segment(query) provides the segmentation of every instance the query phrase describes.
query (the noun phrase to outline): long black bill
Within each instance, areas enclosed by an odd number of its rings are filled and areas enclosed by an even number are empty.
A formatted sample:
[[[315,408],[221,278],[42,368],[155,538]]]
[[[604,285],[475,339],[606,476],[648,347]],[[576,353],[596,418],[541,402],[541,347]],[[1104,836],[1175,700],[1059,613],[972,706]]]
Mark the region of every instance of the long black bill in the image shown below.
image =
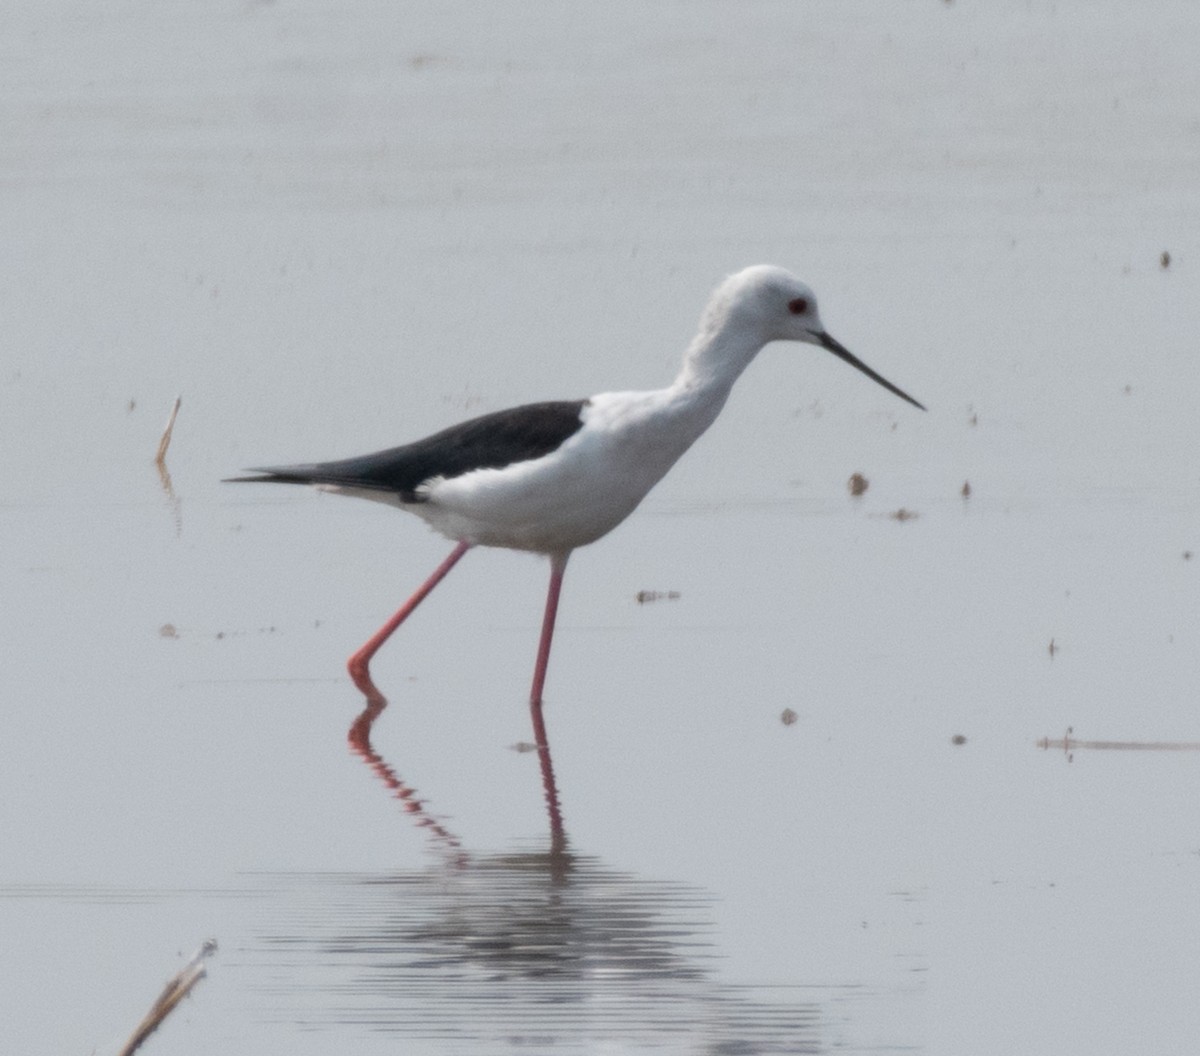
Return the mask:
[[[822,332],[815,335],[822,346],[882,386],[919,409],[926,410],[924,406],[899,388],[878,374],[856,357],[847,349],[826,332]]]

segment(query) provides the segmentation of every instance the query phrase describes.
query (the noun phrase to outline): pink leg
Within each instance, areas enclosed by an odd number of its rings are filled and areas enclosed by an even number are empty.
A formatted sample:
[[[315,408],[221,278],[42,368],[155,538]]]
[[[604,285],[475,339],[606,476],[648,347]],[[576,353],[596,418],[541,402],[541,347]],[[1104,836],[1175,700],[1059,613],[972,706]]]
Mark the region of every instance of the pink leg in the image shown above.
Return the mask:
[[[408,600],[348,661],[347,666],[349,673],[356,686],[370,698],[377,697],[378,693],[370,679],[369,662],[377,651],[464,555],[470,547],[470,543],[462,541]]]
[[[542,710],[542,697],[564,571],[569,556],[569,552],[551,556],[551,574],[530,699],[530,707],[533,730],[538,752],[550,821],[553,853],[560,853],[566,848],[566,839]]]
[[[531,707],[540,710],[543,690],[564,572],[569,556],[569,552],[551,556],[551,574],[530,699]]]

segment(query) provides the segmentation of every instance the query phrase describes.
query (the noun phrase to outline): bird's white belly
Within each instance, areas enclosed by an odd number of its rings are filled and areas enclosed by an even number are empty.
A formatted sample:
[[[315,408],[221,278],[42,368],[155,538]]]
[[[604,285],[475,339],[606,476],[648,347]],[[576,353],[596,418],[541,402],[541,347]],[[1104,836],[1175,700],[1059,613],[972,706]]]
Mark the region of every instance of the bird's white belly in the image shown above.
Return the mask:
[[[693,438],[678,432],[657,435],[655,430],[615,428],[603,418],[582,430],[551,455],[499,469],[476,470],[458,477],[432,481],[424,490],[426,502],[405,506],[447,537],[485,545],[544,552],[564,552],[597,540],[624,520],[681,455]]]
[[[595,541],[622,521],[633,510],[649,488],[632,489],[627,482],[608,479],[593,469],[569,475],[558,467],[541,463],[519,474],[511,467],[505,470],[479,470],[453,479],[433,482],[427,492],[427,502],[407,507],[447,537],[468,540],[476,544],[546,552],[562,552]]]

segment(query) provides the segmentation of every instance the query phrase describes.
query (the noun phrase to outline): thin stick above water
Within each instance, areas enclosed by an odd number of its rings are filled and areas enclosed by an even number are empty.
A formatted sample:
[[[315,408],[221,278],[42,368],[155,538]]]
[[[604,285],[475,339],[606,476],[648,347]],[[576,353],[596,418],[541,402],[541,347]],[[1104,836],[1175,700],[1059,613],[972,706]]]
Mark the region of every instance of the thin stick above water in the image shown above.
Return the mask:
[[[181,397],[177,396],[175,400],[159,444],[155,460],[158,465],[162,468],[170,444],[175,423],[181,404]]]
[[[129,1039],[117,1056],[131,1056],[207,973],[203,962],[217,950],[216,940],[208,939],[188,963],[168,983]],[[168,425],[168,440],[170,429]]]

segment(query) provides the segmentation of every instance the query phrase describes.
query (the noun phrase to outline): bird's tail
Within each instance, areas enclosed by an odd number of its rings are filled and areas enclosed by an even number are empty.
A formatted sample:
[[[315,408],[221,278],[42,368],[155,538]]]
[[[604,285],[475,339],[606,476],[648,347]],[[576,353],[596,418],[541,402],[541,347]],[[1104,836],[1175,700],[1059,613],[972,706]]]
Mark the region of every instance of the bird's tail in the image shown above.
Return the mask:
[[[255,467],[248,470],[249,475],[223,479],[222,483],[280,483],[310,485],[335,482],[327,474],[323,474],[318,466],[297,465],[282,467]]]

